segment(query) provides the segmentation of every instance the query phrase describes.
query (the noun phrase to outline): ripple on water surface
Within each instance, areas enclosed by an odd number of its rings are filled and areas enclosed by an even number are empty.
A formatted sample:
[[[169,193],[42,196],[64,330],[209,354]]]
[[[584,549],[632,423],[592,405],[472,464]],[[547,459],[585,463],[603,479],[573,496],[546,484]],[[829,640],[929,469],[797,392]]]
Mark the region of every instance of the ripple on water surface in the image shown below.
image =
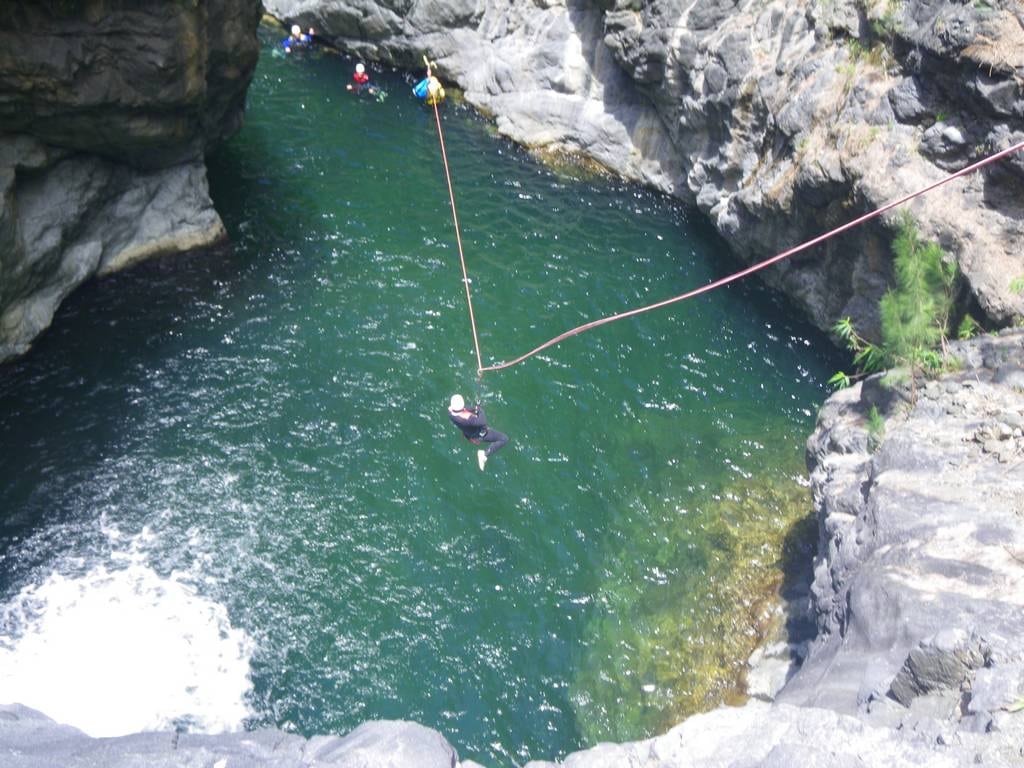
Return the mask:
[[[72,298],[30,357],[0,372],[0,489],[5,502],[0,563],[4,601],[3,665],[36,658],[32,637],[55,653],[82,615],[100,618],[113,603],[146,627],[174,625],[162,649],[142,636],[95,637],[89,673],[148,681],[148,667],[117,664],[125,641],[160,669],[168,655],[204,682],[161,693],[170,706],[142,706],[131,728],[188,717],[197,729],[274,724],[306,734],[348,730],[367,718],[411,718],[442,730],[464,756],[497,766],[559,756],[601,737],[644,737],[688,709],[712,705],[728,689],[735,647],[717,639],[750,627],[721,617],[748,616],[745,564],[763,561],[766,583],[776,555],[759,547],[784,535],[795,501],[802,446],[829,367],[823,339],[793,320],[751,283],[581,336],[483,382],[489,417],[513,442],[481,472],[443,413],[453,390],[474,396],[475,362],[432,116],[415,104],[398,75],[374,73],[391,94],[384,103],[360,100],[343,91],[352,63],[327,55],[262,59],[250,95],[246,127],[211,159],[211,189],[231,235],[230,248],[161,262],[86,287]],[[567,179],[497,139],[466,110],[448,103],[443,114],[485,362],[511,357],[580,322],[680,293],[729,269],[719,241],[668,200],[611,181]],[[66,710],[42,701],[39,707],[76,725],[98,708],[73,694]],[[67,669],[62,690],[85,691],[94,682]]]

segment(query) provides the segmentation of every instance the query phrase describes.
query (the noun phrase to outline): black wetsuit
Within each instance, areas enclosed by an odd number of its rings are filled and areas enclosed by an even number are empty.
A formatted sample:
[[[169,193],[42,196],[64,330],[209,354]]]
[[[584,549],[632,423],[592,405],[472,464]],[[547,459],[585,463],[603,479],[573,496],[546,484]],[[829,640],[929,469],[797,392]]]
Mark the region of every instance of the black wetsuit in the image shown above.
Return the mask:
[[[462,432],[467,439],[475,443],[484,442],[489,444],[485,452],[488,457],[502,448],[510,439],[503,433],[488,427],[482,406],[478,404],[474,410],[467,410],[456,412],[448,411],[451,420]]]

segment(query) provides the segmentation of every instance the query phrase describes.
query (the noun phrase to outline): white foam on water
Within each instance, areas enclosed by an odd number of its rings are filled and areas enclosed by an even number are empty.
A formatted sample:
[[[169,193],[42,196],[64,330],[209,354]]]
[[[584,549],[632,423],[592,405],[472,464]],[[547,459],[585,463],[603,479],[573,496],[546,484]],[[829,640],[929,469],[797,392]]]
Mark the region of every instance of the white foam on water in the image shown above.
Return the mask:
[[[93,736],[113,736],[185,725],[190,731],[215,732],[238,730],[251,712],[246,703],[253,643],[244,631],[232,628],[224,607],[198,594],[178,573],[163,578],[136,556],[113,558],[129,564],[123,567],[97,565],[82,575],[65,575],[54,571],[40,583],[27,586],[0,610],[0,702],[25,704]]]

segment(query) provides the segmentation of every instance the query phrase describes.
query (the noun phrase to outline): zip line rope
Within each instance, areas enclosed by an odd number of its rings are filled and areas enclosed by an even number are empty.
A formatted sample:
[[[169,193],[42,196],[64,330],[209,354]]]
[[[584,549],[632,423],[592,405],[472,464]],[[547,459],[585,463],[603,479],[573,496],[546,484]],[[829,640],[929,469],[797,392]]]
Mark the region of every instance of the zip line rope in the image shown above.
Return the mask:
[[[474,345],[477,361],[477,369],[478,379],[482,376],[483,368],[481,355],[471,296],[470,285],[463,250],[452,183],[450,174],[438,107],[438,99],[435,98],[433,105],[437,128],[448,189],[452,214],[464,284]]]
[[[1024,149],[1024,141],[986,157],[958,171],[801,244],[732,274],[677,296],[638,308],[593,320],[561,333],[526,353],[510,361],[483,366],[473,310],[454,197],[437,104],[435,100],[434,109],[449,193],[472,330],[478,365],[478,380],[486,371],[496,371],[512,367],[543,351],[571,337],[600,326],[657,309],[701,295],[748,276],[862,224],[960,177],[968,175],[991,163]]]
[[[723,286],[752,274],[879,216],[917,197],[933,190],[959,177],[970,174],[987,165],[1024,148],[1024,141],[983,159],[959,171],[817,237],[742,270],[683,294],[646,306],[591,321],[564,332],[513,360],[483,367],[480,372],[503,370],[518,364],[546,349],[583,332],[609,323],[683,301]]]

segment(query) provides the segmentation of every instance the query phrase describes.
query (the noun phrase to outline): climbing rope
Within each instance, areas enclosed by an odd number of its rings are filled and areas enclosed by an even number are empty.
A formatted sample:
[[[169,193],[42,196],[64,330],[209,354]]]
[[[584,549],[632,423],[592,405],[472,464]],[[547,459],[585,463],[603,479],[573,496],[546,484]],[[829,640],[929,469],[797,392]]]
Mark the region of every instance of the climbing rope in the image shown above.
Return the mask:
[[[481,367],[479,372],[496,371],[511,367],[571,337],[600,326],[657,309],[698,296],[738,280],[812,247],[883,214],[917,197],[925,194],[958,178],[972,173],[987,165],[1023,149],[1023,141],[1006,149],[991,155],[965,168],[858,218],[792,248],[742,270],[683,294],[642,307],[588,322],[564,332],[526,353],[510,361]]]
[[[469,279],[465,261],[455,201],[438,107],[438,100],[434,99],[433,106],[442,157],[448,188],[453,221],[463,277],[477,363],[477,369],[478,379],[482,376],[483,368],[478,336],[472,302]]]
[[[1024,141],[986,157],[958,171],[816,237],[737,272],[687,292],[649,305],[597,319],[563,332],[513,360],[483,366],[472,302],[469,279],[465,261],[452,184],[437,102],[433,106],[449,195],[477,361],[478,382],[485,372],[502,370],[516,365],[539,353],[571,337],[606,324],[651,311],[701,295],[741,279],[841,234],[958,178],[975,172],[983,167],[1024,149]]]

